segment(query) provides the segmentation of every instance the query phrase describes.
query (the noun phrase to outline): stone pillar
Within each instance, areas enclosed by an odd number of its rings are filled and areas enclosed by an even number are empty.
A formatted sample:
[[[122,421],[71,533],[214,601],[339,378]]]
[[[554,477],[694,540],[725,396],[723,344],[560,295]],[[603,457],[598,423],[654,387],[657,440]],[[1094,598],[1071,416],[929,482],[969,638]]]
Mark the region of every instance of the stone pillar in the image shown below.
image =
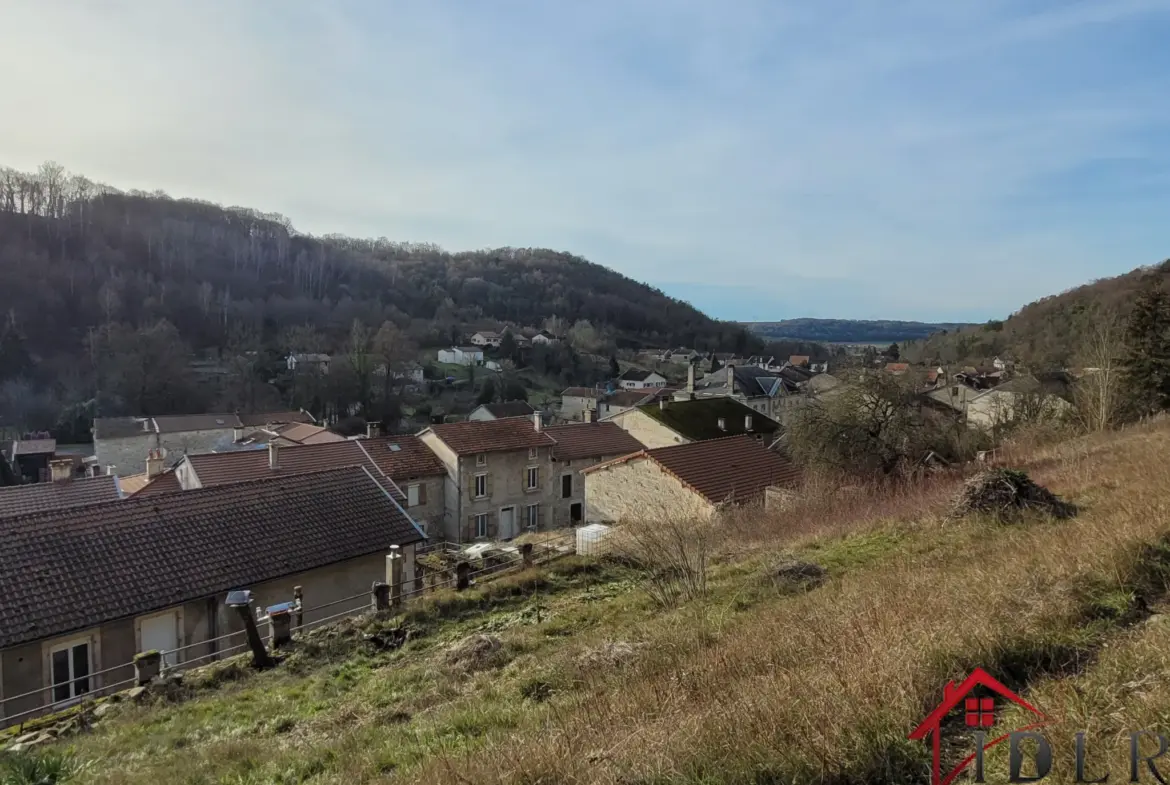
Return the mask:
[[[402,596],[403,570],[403,558],[398,545],[392,545],[386,559],[387,582],[390,590],[390,605],[396,610],[400,607]]]
[[[292,612],[288,609],[269,612],[268,616],[270,629],[270,646],[274,649],[278,648],[291,642],[292,638],[291,630],[292,622]]]
[[[138,686],[142,686],[147,684],[161,673],[162,655],[158,650],[138,653],[134,658],[135,679]]]
[[[301,586],[295,586],[293,591],[295,611],[295,628],[300,629],[303,625],[303,590]]]
[[[456,571],[456,590],[461,591],[470,587],[470,579],[471,565],[466,561],[461,561],[456,564],[455,573]]]
[[[377,612],[381,612],[389,610],[390,606],[390,584],[383,582],[377,581],[373,582],[371,592],[373,609]]]

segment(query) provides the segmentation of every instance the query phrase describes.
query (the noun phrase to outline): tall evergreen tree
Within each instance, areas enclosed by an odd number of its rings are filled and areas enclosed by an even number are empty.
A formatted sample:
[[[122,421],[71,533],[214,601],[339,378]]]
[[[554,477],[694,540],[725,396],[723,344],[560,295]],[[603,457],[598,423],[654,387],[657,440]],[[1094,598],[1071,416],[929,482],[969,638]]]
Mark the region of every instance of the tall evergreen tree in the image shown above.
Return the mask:
[[[1136,299],[1127,325],[1125,354],[1123,364],[1128,391],[1139,413],[1146,414],[1170,408],[1170,299],[1164,289],[1160,278],[1155,278]]]

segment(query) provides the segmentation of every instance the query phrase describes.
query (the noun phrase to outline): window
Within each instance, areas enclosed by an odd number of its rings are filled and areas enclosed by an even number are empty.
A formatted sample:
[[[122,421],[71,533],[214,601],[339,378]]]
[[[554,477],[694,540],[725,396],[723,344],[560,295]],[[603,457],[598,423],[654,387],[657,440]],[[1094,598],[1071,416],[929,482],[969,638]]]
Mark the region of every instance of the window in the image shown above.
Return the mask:
[[[726,418],[719,417],[717,423],[718,429],[722,431],[726,431]]]
[[[527,467],[526,488],[528,490],[536,490],[539,486],[539,467]]]
[[[488,535],[488,526],[489,514],[484,513],[475,515],[475,536],[481,538],[486,538]]]
[[[54,702],[64,702],[90,692],[90,649],[88,641],[66,644],[53,649],[51,653],[51,671]]]
[[[965,724],[970,727],[990,727],[994,725],[994,698],[978,698],[965,698]]]
[[[485,498],[487,495],[487,474],[477,474],[474,478],[474,498]]]
[[[572,494],[573,479],[571,474],[562,475],[562,498],[570,498]]]
[[[526,519],[525,517],[526,527],[530,530],[534,531],[537,529],[539,521],[539,504],[533,504],[526,507]]]
[[[539,448],[535,447],[529,448],[529,452],[528,456],[530,460],[539,458]]]
[[[420,484],[410,484],[407,489],[407,493],[408,507],[418,506],[420,503]]]
[[[487,466],[487,457],[486,453],[481,453],[476,455],[476,466]]]

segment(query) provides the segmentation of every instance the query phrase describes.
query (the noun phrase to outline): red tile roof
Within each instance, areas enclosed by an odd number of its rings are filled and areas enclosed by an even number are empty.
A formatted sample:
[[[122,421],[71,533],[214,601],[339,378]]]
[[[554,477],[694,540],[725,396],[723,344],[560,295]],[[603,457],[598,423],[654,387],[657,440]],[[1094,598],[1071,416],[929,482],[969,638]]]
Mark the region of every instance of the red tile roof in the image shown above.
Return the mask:
[[[0,649],[208,597],[257,584],[420,541],[423,535],[368,471],[361,467],[346,467],[313,474],[284,477],[33,514],[4,520],[0,549]]]
[[[427,476],[444,475],[447,470],[435,454],[416,435],[398,435],[361,440],[366,451],[382,471],[395,481]]]
[[[556,441],[554,455],[560,460],[571,460],[585,458],[624,455],[642,450],[645,446],[627,432],[612,422],[595,422],[593,423],[571,424],[547,427],[544,431]]]
[[[532,419],[518,417],[484,421],[471,421],[434,425],[425,430],[433,433],[459,455],[516,450],[534,447],[552,447],[556,442],[544,432],[536,430]]]
[[[790,460],[769,449],[749,434],[718,439],[713,439],[643,451],[581,470],[587,474],[639,458],[652,460],[679,480],[714,504],[730,500],[737,504],[759,500],[768,486],[796,484],[801,473]]]
[[[65,508],[121,499],[118,478],[111,474],[88,478],[72,478],[66,481],[37,483],[0,487],[0,519],[41,511]]]
[[[283,475],[296,475],[353,465],[363,465],[377,477],[384,476],[381,469],[361,445],[361,440],[341,440],[343,441],[309,445],[279,446],[277,455],[278,469],[269,469],[269,448],[253,449],[222,453],[192,454],[183,458],[194,470],[201,486],[206,487]],[[401,500],[401,491],[391,486],[391,491]]]
[[[910,367],[908,363],[893,362],[891,363],[887,363],[886,370],[890,372],[903,372],[908,371]]]

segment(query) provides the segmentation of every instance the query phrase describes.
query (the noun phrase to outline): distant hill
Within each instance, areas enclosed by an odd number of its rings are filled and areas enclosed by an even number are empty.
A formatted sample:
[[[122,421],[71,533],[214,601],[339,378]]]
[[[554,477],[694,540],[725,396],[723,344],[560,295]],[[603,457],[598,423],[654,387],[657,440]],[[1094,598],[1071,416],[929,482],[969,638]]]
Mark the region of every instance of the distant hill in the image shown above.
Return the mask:
[[[796,318],[773,322],[745,322],[745,326],[757,335],[770,340],[788,339],[835,343],[889,343],[921,339],[943,330],[954,330],[966,325],[958,323],[927,323],[911,321]]]
[[[1170,259],[1160,264],[1139,268],[1117,277],[1102,279],[1031,303],[1005,319],[933,335],[904,349],[903,356],[915,361],[978,364],[999,355],[1041,370],[1057,369],[1075,365],[1095,326],[1111,315],[1125,319],[1137,294],[1154,277],[1161,278],[1164,286],[1170,288]]]

